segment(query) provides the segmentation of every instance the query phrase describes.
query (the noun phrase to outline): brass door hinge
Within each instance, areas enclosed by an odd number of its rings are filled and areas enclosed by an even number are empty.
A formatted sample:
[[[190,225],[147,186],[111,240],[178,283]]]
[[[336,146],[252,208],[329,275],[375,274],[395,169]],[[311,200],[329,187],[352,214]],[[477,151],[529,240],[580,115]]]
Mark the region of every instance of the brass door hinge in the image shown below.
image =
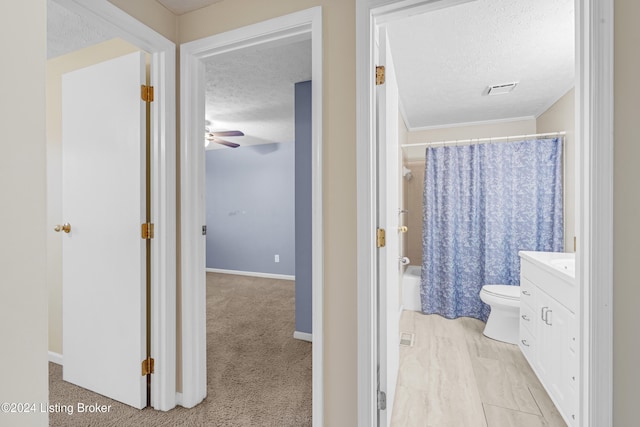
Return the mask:
[[[141,88],[141,97],[144,102],[153,102],[154,100],[154,88],[155,87],[151,86],[142,85]]]
[[[154,359],[149,357],[142,361],[142,367],[141,371],[143,377],[144,376],[155,373],[154,372]]]
[[[376,232],[376,244],[377,248],[385,247],[386,243],[386,233],[384,229],[382,229],[378,228]]]
[[[376,66],[376,85],[381,85],[385,83],[385,66]]]
[[[143,223],[142,226],[141,237],[146,240],[153,239],[154,237],[154,224],[152,223]]]

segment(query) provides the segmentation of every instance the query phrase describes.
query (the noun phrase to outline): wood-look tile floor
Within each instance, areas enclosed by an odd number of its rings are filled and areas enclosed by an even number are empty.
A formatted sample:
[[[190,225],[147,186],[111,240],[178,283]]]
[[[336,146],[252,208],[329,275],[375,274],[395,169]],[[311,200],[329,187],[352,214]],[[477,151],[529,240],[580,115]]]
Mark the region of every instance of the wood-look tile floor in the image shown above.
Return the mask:
[[[400,367],[391,422],[391,427],[539,427],[566,427],[565,423],[517,346],[489,339],[482,334],[484,323],[473,318],[461,318],[450,320],[437,315],[427,315],[411,311],[403,311],[401,319],[400,331],[415,334],[413,347],[400,346]]]

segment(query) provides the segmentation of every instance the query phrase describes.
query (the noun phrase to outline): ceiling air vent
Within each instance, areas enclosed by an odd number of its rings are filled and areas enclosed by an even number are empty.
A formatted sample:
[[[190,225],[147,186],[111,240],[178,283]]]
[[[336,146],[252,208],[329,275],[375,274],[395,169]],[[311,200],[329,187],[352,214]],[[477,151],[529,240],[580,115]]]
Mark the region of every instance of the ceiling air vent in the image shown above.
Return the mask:
[[[517,86],[518,82],[513,82],[511,83],[507,83],[496,85],[488,86],[484,91],[483,95],[490,95],[488,96],[504,94],[511,92]]]

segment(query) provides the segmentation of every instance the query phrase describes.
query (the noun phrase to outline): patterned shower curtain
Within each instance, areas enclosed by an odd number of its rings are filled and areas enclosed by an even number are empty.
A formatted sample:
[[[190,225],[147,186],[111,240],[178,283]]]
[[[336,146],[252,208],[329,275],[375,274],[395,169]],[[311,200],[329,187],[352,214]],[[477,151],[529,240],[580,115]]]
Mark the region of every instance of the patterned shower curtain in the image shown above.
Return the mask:
[[[563,251],[563,237],[562,138],[552,138],[515,142],[433,147],[427,148],[424,199],[423,255],[422,264],[421,293],[422,311],[426,314],[439,314],[449,319],[466,316],[486,321],[490,308],[479,299],[479,292],[484,284],[519,285],[520,262],[518,252],[522,250],[545,251]]]

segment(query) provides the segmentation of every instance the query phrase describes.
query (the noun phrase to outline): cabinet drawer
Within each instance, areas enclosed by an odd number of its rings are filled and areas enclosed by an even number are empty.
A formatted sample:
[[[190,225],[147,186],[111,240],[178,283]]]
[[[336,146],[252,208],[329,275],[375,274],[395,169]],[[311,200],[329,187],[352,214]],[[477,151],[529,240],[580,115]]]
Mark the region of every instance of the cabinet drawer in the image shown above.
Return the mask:
[[[576,312],[577,298],[577,291],[574,284],[567,280],[562,279],[558,276],[563,273],[552,274],[549,270],[553,267],[540,267],[524,259],[521,262],[521,282],[525,278],[542,291],[547,293],[574,313]]]
[[[520,337],[518,345],[522,352],[524,354],[530,365],[534,366],[535,338],[527,328],[520,327]]]
[[[531,335],[535,335],[534,325],[535,319],[534,312],[533,308],[526,304],[521,303],[520,308],[520,329],[526,328]]]
[[[521,277],[521,281],[520,285],[521,289],[521,294],[520,298],[521,306],[525,305],[529,306],[532,311],[535,307],[535,297],[537,289],[531,282],[523,277]]]

